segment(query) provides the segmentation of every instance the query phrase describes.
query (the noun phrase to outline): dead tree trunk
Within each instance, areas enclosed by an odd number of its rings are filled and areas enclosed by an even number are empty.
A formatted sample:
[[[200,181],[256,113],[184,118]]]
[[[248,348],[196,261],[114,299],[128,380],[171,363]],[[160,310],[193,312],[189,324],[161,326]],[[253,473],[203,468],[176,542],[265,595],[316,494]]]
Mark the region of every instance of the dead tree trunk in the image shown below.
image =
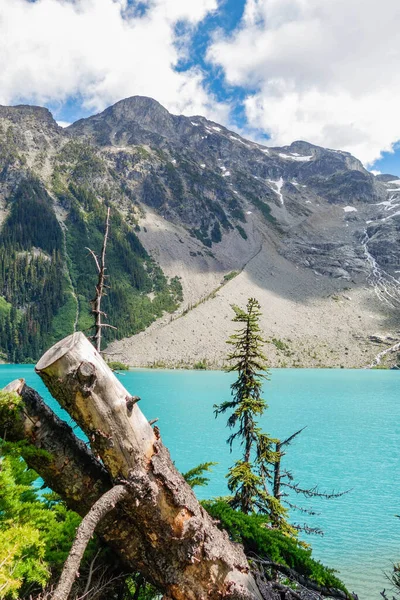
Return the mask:
[[[250,572],[248,563],[241,547],[231,543],[226,532],[220,531],[197,501],[191,489],[174,467],[167,450],[136,404],[132,406],[130,395],[82,333],[76,333],[58,343],[43,356],[35,368],[53,395],[88,435],[94,452],[99,455],[115,483],[127,482],[132,492],[133,500],[124,502],[124,509],[137,533],[138,569],[174,600],[216,600],[222,598],[240,600],[260,600],[262,597]]]
[[[110,211],[110,207],[108,207],[107,211],[103,241],[100,259],[100,261],[94,251],[87,247],[87,249],[91,254],[94,259],[98,273],[98,281],[96,285],[96,293],[95,297],[92,301],[92,313],[95,318],[95,333],[93,337],[94,345],[99,353],[101,349],[102,329],[108,327],[108,328],[117,329],[117,328],[109,324],[102,322],[102,316],[107,317],[106,313],[101,310],[101,302],[104,295],[104,288],[107,287],[105,283],[106,276],[105,271],[106,271],[105,260],[109,231]]]

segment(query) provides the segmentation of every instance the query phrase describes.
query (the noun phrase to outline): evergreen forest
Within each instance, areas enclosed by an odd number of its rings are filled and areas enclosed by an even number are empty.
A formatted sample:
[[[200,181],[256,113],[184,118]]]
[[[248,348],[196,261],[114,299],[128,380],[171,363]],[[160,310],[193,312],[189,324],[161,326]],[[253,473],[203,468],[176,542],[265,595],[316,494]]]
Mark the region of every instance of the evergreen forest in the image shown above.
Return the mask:
[[[79,329],[90,335],[92,326],[91,307],[97,276],[96,268],[87,248],[99,253],[101,247],[106,208],[86,186],[69,186],[59,191],[59,200],[65,210],[64,219],[58,219],[55,213],[53,200],[37,179],[30,177],[22,180],[8,202],[8,213],[0,233],[0,352],[4,360],[17,363],[34,361],[57,340]],[[117,210],[112,209],[111,232],[107,255],[108,281],[109,290],[104,300],[104,309],[110,322],[118,326],[117,330],[107,330],[105,342],[137,333],[149,325],[165,311],[174,312],[182,298],[182,291],[178,276],[168,280],[154,260],[148,255],[135,233],[125,222]]]

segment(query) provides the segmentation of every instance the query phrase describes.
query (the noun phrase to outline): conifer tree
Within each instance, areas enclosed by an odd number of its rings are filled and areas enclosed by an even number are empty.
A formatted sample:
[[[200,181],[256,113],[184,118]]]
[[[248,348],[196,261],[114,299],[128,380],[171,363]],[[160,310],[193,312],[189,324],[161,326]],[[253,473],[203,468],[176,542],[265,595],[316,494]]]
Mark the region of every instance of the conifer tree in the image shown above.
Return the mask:
[[[229,489],[234,495],[231,503],[234,508],[238,508],[244,513],[260,512],[268,515],[272,524],[292,535],[297,533],[286,521],[286,510],[272,492],[273,470],[277,457],[274,447],[277,441],[261,430],[257,421],[263,414],[268,406],[266,401],[261,397],[262,381],[270,379],[263,350],[264,340],[260,331],[259,321],[261,315],[259,302],[255,299],[250,297],[245,310],[233,305],[235,316],[232,320],[242,325],[226,342],[234,347],[226,359],[230,362],[227,372],[237,372],[238,377],[231,387],[232,399],[214,407],[216,416],[231,411],[226,425],[236,430],[227,439],[231,449],[235,440],[239,440],[243,449],[243,455],[230,469],[227,476]]]
[[[227,372],[237,372],[238,377],[231,387],[232,399],[214,407],[216,416],[231,410],[227,425],[236,429],[227,439],[232,452],[233,442],[238,438],[243,449],[243,455],[228,471],[228,488],[234,494],[231,503],[232,507],[240,509],[244,514],[259,513],[267,515],[271,527],[295,538],[300,530],[309,533],[323,533],[318,527],[291,525],[288,521],[288,507],[312,515],[317,514],[311,509],[297,506],[288,500],[288,490],[309,498],[337,498],[349,492],[320,492],[317,487],[305,488],[294,482],[292,473],[286,469],[282,469],[281,461],[285,454],[284,450],[303,430],[301,429],[283,441],[271,437],[258,426],[258,420],[269,406],[261,396],[263,381],[270,379],[263,348],[264,341],[259,324],[261,313],[258,301],[250,297],[245,310],[233,305],[235,316],[232,321],[243,324],[226,342],[234,348],[227,358],[229,364]]]

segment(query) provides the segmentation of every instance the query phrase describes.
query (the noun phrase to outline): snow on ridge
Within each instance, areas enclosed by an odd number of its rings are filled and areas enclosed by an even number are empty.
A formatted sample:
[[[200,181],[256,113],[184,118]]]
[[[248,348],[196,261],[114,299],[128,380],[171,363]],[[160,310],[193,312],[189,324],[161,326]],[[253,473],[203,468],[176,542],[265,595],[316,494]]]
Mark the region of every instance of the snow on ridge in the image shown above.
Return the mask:
[[[221,128],[216,126],[212,126],[212,129],[218,132],[222,131],[221,130]]]
[[[284,200],[283,195],[281,191],[284,184],[283,178],[281,177],[276,181],[269,179],[268,178],[268,182],[273,186],[273,190],[278,196],[283,207],[284,205]]]
[[[192,125],[197,127],[198,126],[201,124],[191,121],[191,123]]]
[[[226,167],[222,165],[219,168],[223,171],[222,175],[223,177],[227,177],[231,175],[230,171],[226,169]]]
[[[301,162],[307,162],[313,159],[315,155],[304,156],[300,155],[297,153],[288,154],[282,153],[278,153],[279,157],[280,157],[286,160],[291,160]]]
[[[231,135],[229,135],[230,139],[234,140],[235,141],[240,143],[249,148],[252,148],[252,144],[251,146],[250,144],[245,142],[239,138],[235,136]]]
[[[344,207],[343,208],[344,212],[348,213],[353,212],[357,212],[357,209],[354,207],[350,206],[346,206]]]

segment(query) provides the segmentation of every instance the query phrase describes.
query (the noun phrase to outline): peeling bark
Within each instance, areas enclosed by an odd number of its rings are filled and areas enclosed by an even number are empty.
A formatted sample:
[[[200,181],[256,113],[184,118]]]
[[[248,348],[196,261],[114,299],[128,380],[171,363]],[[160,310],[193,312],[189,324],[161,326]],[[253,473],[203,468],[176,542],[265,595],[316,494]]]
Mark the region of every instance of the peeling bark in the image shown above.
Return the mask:
[[[154,432],[137,405],[127,408],[127,399],[130,395],[82,333],[77,333],[63,340],[48,351],[35,368],[52,394],[88,435],[92,448],[100,457],[115,483],[127,482],[136,500],[123,502],[124,509],[137,534],[137,568],[173,600],[216,600],[222,598],[234,600],[261,600],[262,596],[252,576],[242,547],[230,541],[227,533],[218,529],[210,517],[199,504],[193,492],[173,465],[168,451],[163,445],[158,432]]]

